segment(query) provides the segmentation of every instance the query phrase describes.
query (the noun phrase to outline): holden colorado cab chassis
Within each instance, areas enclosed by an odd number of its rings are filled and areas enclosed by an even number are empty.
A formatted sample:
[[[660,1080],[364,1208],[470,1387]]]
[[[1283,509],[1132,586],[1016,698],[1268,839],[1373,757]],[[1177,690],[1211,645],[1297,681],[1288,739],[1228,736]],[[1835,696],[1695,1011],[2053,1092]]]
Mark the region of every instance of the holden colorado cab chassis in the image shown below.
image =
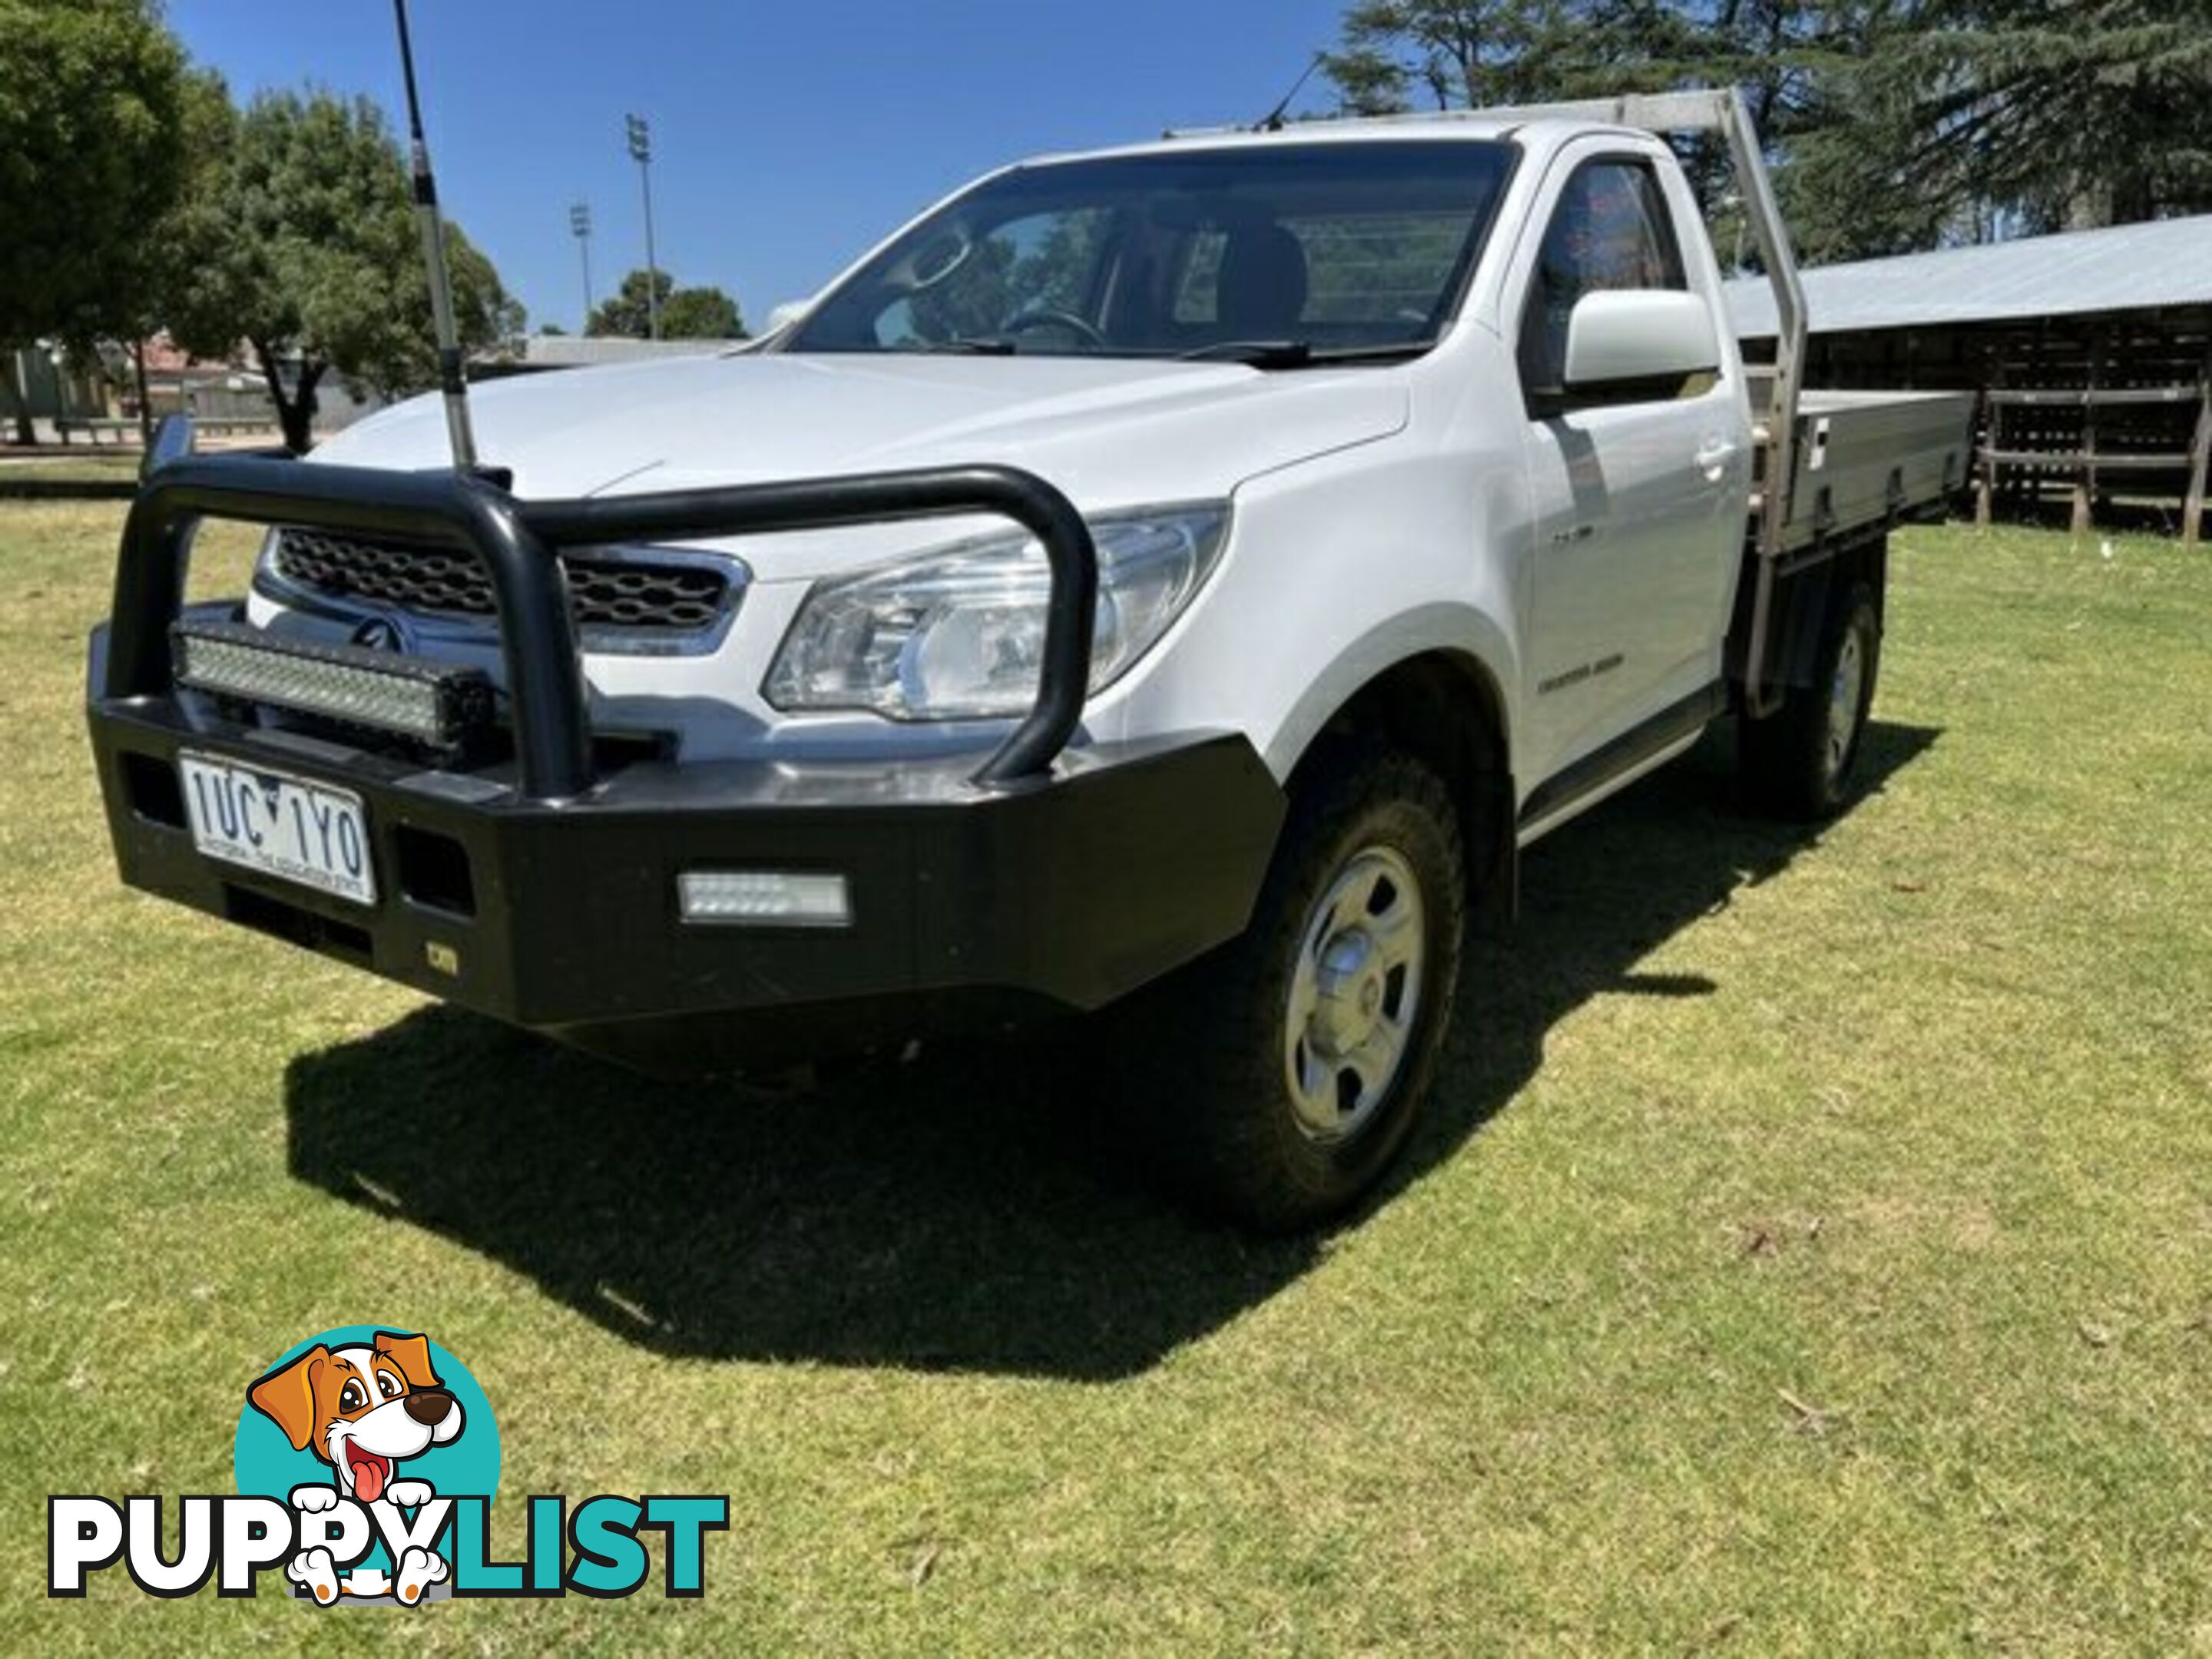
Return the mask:
[[[437,405],[424,398],[361,422],[303,461],[192,456],[188,429],[162,434],[124,534],[112,615],[91,644],[89,719],[113,842],[126,883],[640,1066],[716,1069],[1121,1002],[1139,1031],[1116,1051],[1174,1057],[1133,1099],[1204,1197],[1254,1225],[1297,1226],[1349,1206],[1407,1136],[1453,1005],[1466,926],[1510,914],[1518,849],[1674,755],[1734,711],[1749,784],[1788,810],[1820,814],[1845,801],[1878,665],[1887,527],[1960,483],[1970,408],[1952,397],[1801,395],[1802,294],[1750,123],[1734,94],[1693,94],[1208,136],[1006,168],[950,198],[882,244],[757,349],[502,382],[477,392],[486,466],[441,465]],[[1783,323],[1771,363],[1742,361],[1693,196],[1660,131],[1716,132],[1726,145]],[[269,526],[247,598],[188,606],[183,580],[194,526],[212,517]]]

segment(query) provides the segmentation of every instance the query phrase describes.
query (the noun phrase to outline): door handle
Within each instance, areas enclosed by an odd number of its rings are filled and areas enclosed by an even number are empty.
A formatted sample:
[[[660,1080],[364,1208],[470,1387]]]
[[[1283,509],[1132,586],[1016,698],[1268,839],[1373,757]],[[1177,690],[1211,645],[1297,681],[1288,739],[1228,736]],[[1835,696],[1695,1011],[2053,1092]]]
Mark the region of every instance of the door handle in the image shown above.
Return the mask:
[[[1694,464],[1709,483],[1719,483],[1725,475],[1726,467],[1741,452],[1741,445],[1731,439],[1715,437],[1705,440],[1693,457]]]

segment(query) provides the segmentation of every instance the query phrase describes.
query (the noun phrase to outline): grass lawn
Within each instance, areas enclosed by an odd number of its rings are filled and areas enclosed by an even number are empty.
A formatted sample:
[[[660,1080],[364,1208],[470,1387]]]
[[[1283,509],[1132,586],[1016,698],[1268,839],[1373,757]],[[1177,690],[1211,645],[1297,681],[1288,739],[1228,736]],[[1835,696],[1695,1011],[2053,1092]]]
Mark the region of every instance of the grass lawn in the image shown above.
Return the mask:
[[[129,483],[137,476],[141,457],[137,450],[112,449],[103,452],[88,449],[75,455],[50,450],[35,458],[15,457],[0,451],[0,489],[13,482],[46,483]]]
[[[0,1648],[21,1653],[304,1647],[332,1636],[281,1596],[159,1604],[109,1572],[76,1605],[41,1600],[46,1492],[223,1492],[245,1385],[295,1340],[358,1320],[427,1331],[470,1364],[497,1408],[507,1456],[494,1545],[513,1552],[527,1492],[730,1492],[732,1529],[709,1545],[706,1600],[450,1603],[403,1618],[343,1614],[347,1649],[977,1654],[1107,1652],[2212,1653],[2212,560],[2154,542],[1914,529],[1900,537],[1871,798],[1817,836],[1746,819],[1729,806],[1719,744],[1556,836],[1528,860],[1524,926],[1474,957],[1462,1024],[1406,1179],[1370,1217],[1325,1240],[1261,1245],[1194,1227],[1114,1170],[1112,1125],[1066,1109],[1047,1059],[954,1054],[801,1100],[688,1095],[640,1082],[115,887],[79,718],[82,635],[104,606],[117,509],[0,507]]]

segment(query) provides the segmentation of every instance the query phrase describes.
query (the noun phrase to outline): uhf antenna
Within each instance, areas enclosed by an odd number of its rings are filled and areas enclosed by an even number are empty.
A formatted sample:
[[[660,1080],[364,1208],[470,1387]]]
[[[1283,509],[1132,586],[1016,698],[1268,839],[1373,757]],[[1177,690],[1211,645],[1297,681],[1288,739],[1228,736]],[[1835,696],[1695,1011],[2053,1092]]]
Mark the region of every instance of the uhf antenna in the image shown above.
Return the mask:
[[[441,384],[454,468],[460,472],[474,470],[477,460],[453,305],[441,221],[417,94],[406,0],[394,0],[409,117],[414,199],[420,224],[429,284]]]
[[[1261,132],[1276,132],[1283,130],[1285,116],[1291,105],[1315,71],[1324,61],[1324,54],[1316,52],[1289,90],[1270,112],[1258,123],[1253,130]]]

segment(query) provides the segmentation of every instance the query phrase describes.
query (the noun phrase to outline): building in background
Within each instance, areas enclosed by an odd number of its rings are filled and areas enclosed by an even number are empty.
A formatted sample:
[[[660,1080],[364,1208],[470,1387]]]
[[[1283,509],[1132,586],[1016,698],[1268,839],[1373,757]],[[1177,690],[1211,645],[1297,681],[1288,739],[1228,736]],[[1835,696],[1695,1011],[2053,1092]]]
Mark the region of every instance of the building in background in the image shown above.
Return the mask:
[[[561,369],[730,353],[755,343],[722,339],[647,339],[624,336],[538,335],[524,339],[520,356],[509,350],[481,354],[470,362],[470,379],[482,380]]]
[[[1900,387],[1977,391],[1984,398],[1976,472],[1980,514],[2034,514],[2053,503],[2066,507],[2077,530],[2124,512],[2178,526],[2192,542],[2203,532],[2212,451],[2212,215],[2018,240],[1811,270],[1805,273],[1809,325],[1808,385],[1836,388]],[[1771,289],[1757,279],[1731,283],[1729,298],[1736,328],[1753,356],[1771,356],[1777,320]]]
[[[12,385],[21,389],[32,420],[51,427],[54,422],[99,418],[109,414],[109,393],[99,365],[74,362],[60,349],[42,344],[13,352]],[[0,419],[0,441],[12,437],[12,421]],[[12,417],[13,407],[5,407],[0,412]],[[6,404],[6,395],[0,392],[0,404]]]
[[[147,402],[154,419],[184,412],[203,420],[253,420],[275,424],[275,413],[261,376],[231,362],[198,360],[170,343],[166,336],[157,336],[143,346]],[[124,413],[136,414],[137,392],[125,391]],[[126,352],[122,367],[123,383],[128,387],[131,374]]]

